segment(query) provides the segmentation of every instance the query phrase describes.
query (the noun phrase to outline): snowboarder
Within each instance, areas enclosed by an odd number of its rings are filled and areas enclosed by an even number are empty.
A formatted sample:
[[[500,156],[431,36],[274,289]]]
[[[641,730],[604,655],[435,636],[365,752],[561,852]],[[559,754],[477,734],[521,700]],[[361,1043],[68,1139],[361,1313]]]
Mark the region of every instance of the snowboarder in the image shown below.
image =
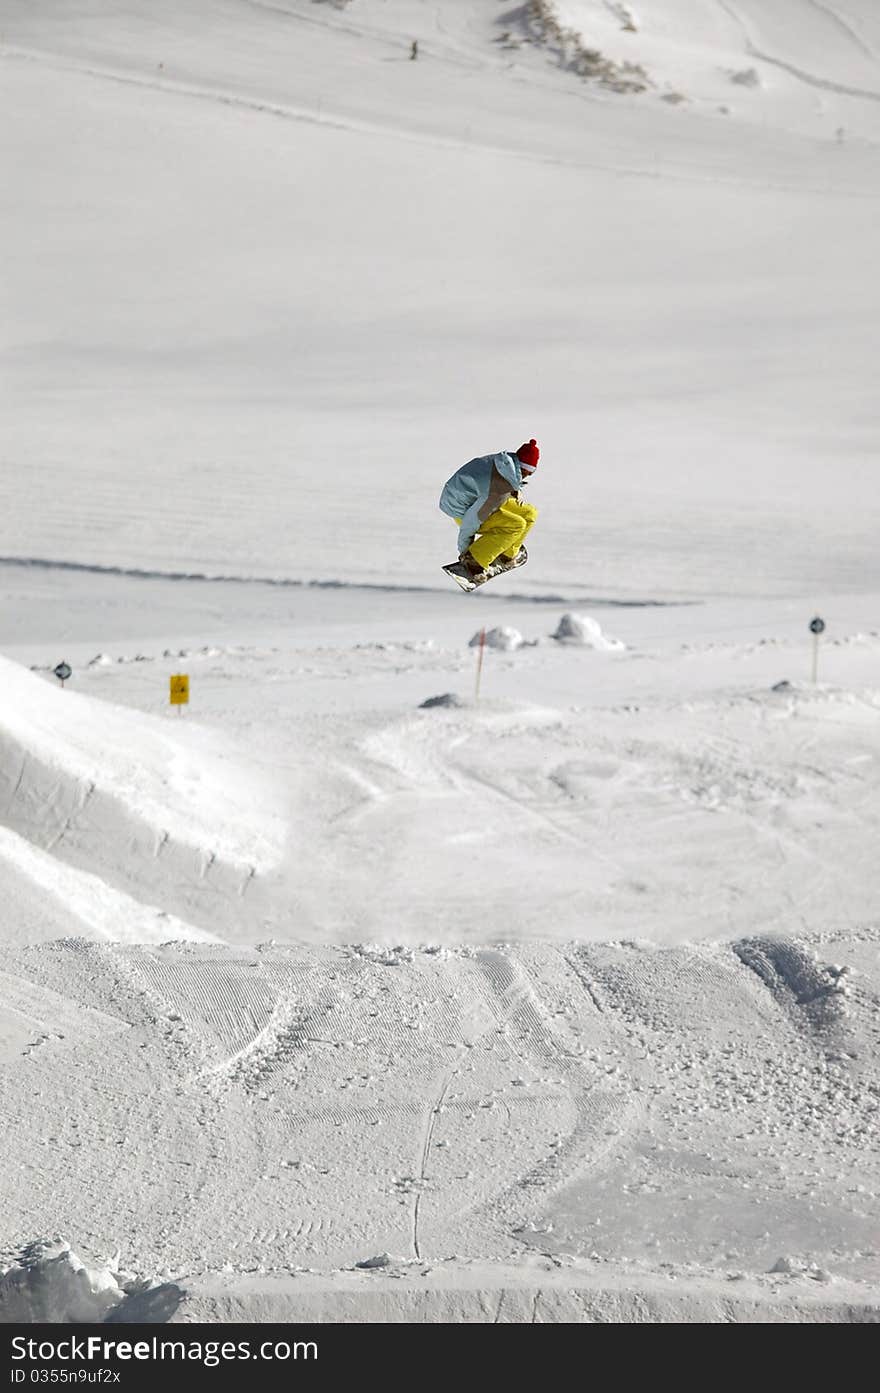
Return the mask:
[[[445,484],[439,503],[439,508],[459,525],[459,560],[450,570],[453,578],[466,581],[468,589],[485,582],[490,576],[523,563],[526,557],[523,541],[537,518],[537,509],[522,500],[521,491],[537,467],[540,453],[536,440],[531,439],[514,452],[506,451],[473,459],[459,469]]]

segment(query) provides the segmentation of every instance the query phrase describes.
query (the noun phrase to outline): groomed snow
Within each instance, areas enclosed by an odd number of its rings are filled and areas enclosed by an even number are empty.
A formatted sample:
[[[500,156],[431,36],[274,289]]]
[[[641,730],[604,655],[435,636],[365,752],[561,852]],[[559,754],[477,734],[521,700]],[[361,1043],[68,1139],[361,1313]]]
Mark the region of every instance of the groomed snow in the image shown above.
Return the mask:
[[[877,1191],[876,934],[847,935],[825,942],[756,938],[731,944],[660,949],[648,943],[424,949],[261,947],[237,950],[178,944],[155,949],[65,942],[2,953],[2,970],[115,1022],[113,1041],[72,1028],[49,1034],[9,1076],[3,1163],[7,1244],[18,1247],[37,1223],[78,1222],[80,1244],[111,1244],[127,1270],[152,1272],[191,1293],[196,1312],[248,1319],[297,1313],[302,1270],[325,1275],[306,1307],[329,1319],[378,1315],[376,1287],[332,1278],[384,1251],[422,1295],[397,1299],[399,1318],[442,1318],[450,1286],[484,1290],[555,1285],[554,1269],[577,1290],[555,1318],[598,1318],[576,1288],[618,1289],[624,1319],[651,1318],[633,1309],[642,1286],[665,1288],[669,1319],[730,1309],[771,1321],[820,1307],[826,1319],[877,1319],[873,1220]]]

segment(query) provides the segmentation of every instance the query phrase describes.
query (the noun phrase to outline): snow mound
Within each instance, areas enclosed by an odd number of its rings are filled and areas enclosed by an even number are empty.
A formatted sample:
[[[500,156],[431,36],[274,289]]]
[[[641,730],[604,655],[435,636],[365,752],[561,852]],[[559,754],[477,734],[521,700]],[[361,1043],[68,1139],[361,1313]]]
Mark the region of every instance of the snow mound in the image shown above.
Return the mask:
[[[485,642],[486,646],[502,651],[513,651],[522,646],[524,642],[522,634],[516,629],[510,626],[499,626],[486,631],[485,636]],[[469,643],[470,648],[480,646],[483,630],[474,634]]]
[[[831,1273],[812,1262],[795,1257],[787,1256],[781,1256],[770,1269],[770,1273],[798,1277],[806,1277],[812,1280],[823,1283],[830,1283],[833,1279]]]
[[[8,660],[0,659],[0,857],[13,861],[16,874],[50,889],[55,879],[68,881],[70,867],[83,874],[75,887],[75,913],[89,923],[88,901],[94,897],[103,922],[118,907],[104,902],[103,885],[186,920],[215,924],[217,905],[241,894],[254,878],[279,863],[287,828],[281,798],[225,738],[189,720],[174,722],[64,690]]]
[[[354,944],[348,951],[349,956],[361,958],[369,962],[384,966],[399,966],[413,961],[415,955],[413,949],[403,945],[398,945],[391,947],[381,944]]]
[[[552,637],[559,641],[589,647],[599,651],[623,651],[626,645],[620,640],[604,634],[599,623],[590,616],[573,612],[566,612],[562,616]]]
[[[62,1239],[37,1241],[26,1248],[15,1263],[0,1276],[0,1323],[99,1323],[131,1319],[156,1322],[167,1320],[182,1299],[183,1292],[174,1285],[143,1280],[114,1270],[114,1266],[87,1267]]]
[[[130,816],[181,843],[237,865],[274,865],[281,833],[260,806],[264,791],[245,767],[239,767],[203,728],[169,729],[167,721],[54,687],[12,662],[0,658],[3,697],[0,706],[0,749],[6,782],[10,784],[5,821],[19,831],[32,830],[38,844],[53,843],[87,803],[104,794]]]

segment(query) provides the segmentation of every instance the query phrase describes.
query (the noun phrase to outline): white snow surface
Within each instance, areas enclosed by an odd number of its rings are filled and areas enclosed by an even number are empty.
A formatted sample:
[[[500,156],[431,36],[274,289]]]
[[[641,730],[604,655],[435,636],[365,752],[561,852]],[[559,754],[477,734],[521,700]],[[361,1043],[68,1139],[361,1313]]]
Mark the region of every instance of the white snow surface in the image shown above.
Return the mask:
[[[0,38],[4,260],[0,493],[0,1057],[6,1122],[0,1140],[0,1320],[877,1321],[880,593],[875,370],[880,35],[873,6],[861,0],[613,4],[552,0],[560,24],[615,62],[643,65],[649,89],[627,96],[581,76],[532,16],[478,0],[353,0],[342,8],[298,0],[6,1]],[[455,538],[435,503],[445,477],[465,459],[536,435],[541,444],[529,567],[466,597],[440,575]],[[190,675],[190,706],[168,708],[169,676]],[[810,618],[825,618],[815,683]],[[478,701],[473,635],[487,631]],[[62,658],[74,671],[63,691],[51,671]]]

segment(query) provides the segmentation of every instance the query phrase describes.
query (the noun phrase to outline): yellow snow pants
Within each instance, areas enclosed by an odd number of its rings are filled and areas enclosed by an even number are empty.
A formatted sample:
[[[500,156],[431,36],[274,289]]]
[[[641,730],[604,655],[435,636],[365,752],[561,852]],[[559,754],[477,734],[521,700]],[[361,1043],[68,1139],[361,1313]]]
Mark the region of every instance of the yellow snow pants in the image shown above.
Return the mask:
[[[511,559],[515,556],[538,516],[538,510],[534,506],[511,497],[507,500],[481,524],[479,533],[469,548],[470,554],[484,569],[501,556]]]

